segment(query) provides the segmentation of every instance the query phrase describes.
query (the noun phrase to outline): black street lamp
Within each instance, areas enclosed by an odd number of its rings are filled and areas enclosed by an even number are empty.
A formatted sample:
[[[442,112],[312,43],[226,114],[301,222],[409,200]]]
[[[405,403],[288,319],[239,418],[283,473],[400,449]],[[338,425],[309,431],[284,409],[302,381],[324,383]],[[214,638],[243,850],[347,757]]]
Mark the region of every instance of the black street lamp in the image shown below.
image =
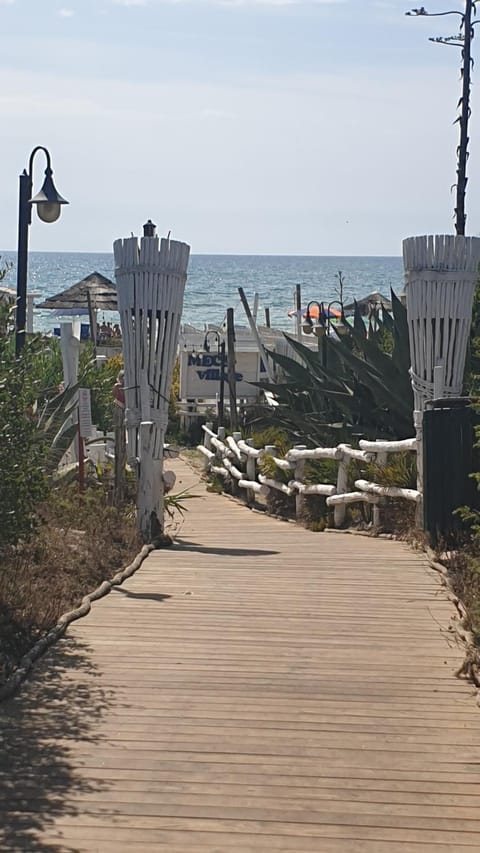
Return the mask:
[[[219,389],[218,412],[218,426],[223,426],[224,414],[224,397],[225,375],[225,366],[226,362],[225,353],[225,340],[221,338],[218,332],[214,330],[211,330],[206,333],[204,341],[204,350],[208,353],[210,353],[210,346],[208,341],[209,335],[215,335],[217,346],[217,353],[220,360],[220,382]]]
[[[19,215],[18,238],[17,273],[16,330],[16,354],[19,354],[24,344],[25,338],[27,295],[28,245],[28,230],[31,223],[32,205],[36,205],[38,215],[41,220],[47,223],[55,222],[59,217],[61,212],[61,205],[69,203],[57,191],[53,182],[50,155],[47,149],[42,146],[36,146],[30,156],[28,170],[24,170],[19,179]],[[36,153],[41,150],[45,153],[47,163],[43,185],[39,193],[32,198],[33,172],[33,163]]]
[[[331,327],[335,329],[337,333],[343,335],[348,331],[344,312],[344,307],[342,302],[338,300],[333,300],[326,305],[322,302],[320,303],[315,300],[313,300],[308,303],[305,316],[305,321],[303,325],[303,331],[307,334],[315,334],[318,339],[318,347],[321,352],[321,360],[323,369],[327,366],[327,348],[326,339]],[[333,305],[339,305],[341,313],[340,321],[337,325],[333,325],[331,319],[332,314],[331,309]],[[311,305],[316,305],[318,309],[318,321],[314,324],[310,311]]]

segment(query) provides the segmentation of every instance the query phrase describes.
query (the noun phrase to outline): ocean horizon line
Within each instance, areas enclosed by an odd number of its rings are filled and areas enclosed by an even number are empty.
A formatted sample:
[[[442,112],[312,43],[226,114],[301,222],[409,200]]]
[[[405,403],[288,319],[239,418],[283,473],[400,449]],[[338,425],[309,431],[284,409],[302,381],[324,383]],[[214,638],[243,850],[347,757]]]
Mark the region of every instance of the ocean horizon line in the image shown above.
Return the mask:
[[[244,253],[222,252],[192,252],[190,257],[255,258],[324,258],[333,259],[337,258],[354,259],[360,258],[371,259],[401,259],[401,254],[396,255],[384,254],[318,254],[306,253],[300,254],[296,253],[292,254],[286,253]],[[40,250],[29,250],[29,255],[99,255],[112,256],[114,251],[76,250]],[[17,249],[0,249],[0,257],[4,254],[17,254]]]

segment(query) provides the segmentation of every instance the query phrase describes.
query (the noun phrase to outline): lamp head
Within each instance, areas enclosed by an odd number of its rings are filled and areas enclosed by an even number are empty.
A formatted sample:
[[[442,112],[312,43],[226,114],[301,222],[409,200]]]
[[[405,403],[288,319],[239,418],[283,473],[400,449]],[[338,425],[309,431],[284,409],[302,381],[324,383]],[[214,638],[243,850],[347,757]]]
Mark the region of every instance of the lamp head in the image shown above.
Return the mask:
[[[317,338],[324,337],[326,333],[326,328],[324,324],[320,323],[316,323],[313,327],[312,331],[316,336]]]
[[[59,218],[61,211],[61,205],[70,203],[60,195],[56,189],[53,181],[51,168],[47,167],[45,171],[45,177],[43,185],[39,193],[30,200],[31,204],[36,205],[38,215],[41,220],[47,223],[55,222]]]

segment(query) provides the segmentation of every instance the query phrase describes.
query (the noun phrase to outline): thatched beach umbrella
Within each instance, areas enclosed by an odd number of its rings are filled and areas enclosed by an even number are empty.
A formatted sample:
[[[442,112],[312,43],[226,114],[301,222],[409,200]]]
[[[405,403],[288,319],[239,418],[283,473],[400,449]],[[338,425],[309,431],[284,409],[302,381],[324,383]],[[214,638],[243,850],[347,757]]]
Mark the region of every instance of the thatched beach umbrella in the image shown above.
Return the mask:
[[[48,298],[36,306],[37,308],[55,310],[56,314],[67,316],[84,314],[88,309],[91,331],[91,338],[94,344],[94,351],[96,355],[97,331],[97,311],[118,311],[116,287],[113,282],[98,272],[94,272],[62,292]]]
[[[35,306],[40,309],[55,309],[59,314],[62,309],[67,310],[70,316],[75,309],[79,309],[79,313],[82,313],[91,306],[95,310],[118,311],[116,287],[113,282],[98,272],[94,272],[85,278],[61,292],[48,298],[43,302]]]
[[[373,311],[382,308],[389,310],[392,308],[391,300],[387,297],[383,295],[378,291],[374,291],[366,296],[356,300],[356,303],[362,316],[368,316]],[[349,304],[344,306],[344,311],[349,312],[354,311],[355,305],[355,301]]]

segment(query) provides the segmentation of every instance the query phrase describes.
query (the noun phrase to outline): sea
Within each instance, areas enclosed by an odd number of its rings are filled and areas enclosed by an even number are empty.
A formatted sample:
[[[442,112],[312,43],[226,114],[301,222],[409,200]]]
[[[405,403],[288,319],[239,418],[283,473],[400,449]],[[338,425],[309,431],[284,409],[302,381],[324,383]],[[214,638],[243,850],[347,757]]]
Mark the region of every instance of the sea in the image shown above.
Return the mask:
[[[184,301],[183,322],[202,329],[208,324],[222,324],[228,307],[234,308],[235,325],[241,326],[247,323],[238,293],[238,287],[242,286],[252,306],[255,292],[259,297],[258,322],[263,325],[265,308],[270,308],[271,326],[292,331],[292,322],[287,313],[295,308],[294,296],[296,285],[300,283],[303,307],[311,300],[327,302],[339,298],[339,272],[343,279],[343,303],[347,304],[374,291],[378,291],[388,297],[392,287],[398,295],[403,289],[403,272],[402,259],[398,257],[223,255],[195,254],[191,256]],[[28,288],[36,293],[36,303],[69,287],[93,272],[101,273],[114,281],[113,255],[109,253],[52,253],[30,252],[29,257]],[[47,332],[59,325],[60,319],[53,311],[36,309],[34,313],[34,330]],[[16,288],[16,253],[6,251],[1,253],[0,265],[6,262],[13,265],[2,284]],[[116,317],[105,312],[98,320],[115,321]]]

